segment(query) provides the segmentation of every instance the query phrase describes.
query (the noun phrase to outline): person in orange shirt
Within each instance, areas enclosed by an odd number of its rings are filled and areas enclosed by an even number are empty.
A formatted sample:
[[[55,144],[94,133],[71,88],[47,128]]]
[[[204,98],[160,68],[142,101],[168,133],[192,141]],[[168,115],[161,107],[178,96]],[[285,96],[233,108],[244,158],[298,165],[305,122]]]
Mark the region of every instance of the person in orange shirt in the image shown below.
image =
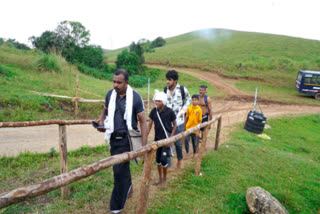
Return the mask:
[[[201,123],[202,119],[202,111],[198,104],[199,104],[199,95],[193,95],[192,98],[192,105],[191,105],[188,107],[185,119],[185,126],[184,130],[186,130],[194,127]],[[193,153],[193,158],[197,150],[197,138],[199,138],[200,130],[197,131],[192,133],[186,137],[185,138],[185,147],[186,153],[189,153],[189,142],[190,138],[192,139]]]

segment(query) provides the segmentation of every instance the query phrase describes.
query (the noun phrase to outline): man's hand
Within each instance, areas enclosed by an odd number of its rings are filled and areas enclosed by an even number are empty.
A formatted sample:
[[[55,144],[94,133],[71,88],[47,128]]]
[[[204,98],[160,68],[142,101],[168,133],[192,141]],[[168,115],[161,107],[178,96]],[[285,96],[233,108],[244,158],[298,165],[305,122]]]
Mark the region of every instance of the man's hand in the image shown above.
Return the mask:
[[[107,130],[104,128],[98,128],[96,129],[100,132],[104,132]],[[104,121],[99,120],[96,122],[100,125],[104,125],[103,122]]]

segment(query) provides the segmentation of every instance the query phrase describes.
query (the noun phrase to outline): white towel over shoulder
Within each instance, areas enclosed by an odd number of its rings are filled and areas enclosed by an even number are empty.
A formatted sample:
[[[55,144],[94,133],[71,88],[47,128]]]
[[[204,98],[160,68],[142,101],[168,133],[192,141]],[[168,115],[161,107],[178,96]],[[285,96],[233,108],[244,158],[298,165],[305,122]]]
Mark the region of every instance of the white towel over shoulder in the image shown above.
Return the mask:
[[[109,101],[108,108],[108,116],[107,116],[105,121],[104,122],[106,130],[105,135],[105,139],[108,141],[110,141],[111,134],[113,133],[114,129],[114,117],[116,106],[116,102],[117,92],[114,90],[113,90]],[[132,117],[133,97],[133,90],[128,84],[126,92],[126,107],[124,115],[124,119],[126,122],[128,129],[128,130],[132,130]]]

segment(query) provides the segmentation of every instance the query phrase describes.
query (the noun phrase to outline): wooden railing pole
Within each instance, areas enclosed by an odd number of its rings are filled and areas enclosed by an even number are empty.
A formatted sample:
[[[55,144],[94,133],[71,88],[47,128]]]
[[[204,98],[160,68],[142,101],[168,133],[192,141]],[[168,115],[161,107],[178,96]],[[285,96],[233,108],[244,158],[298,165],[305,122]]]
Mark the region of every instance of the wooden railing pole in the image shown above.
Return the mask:
[[[195,172],[196,175],[199,175],[201,162],[202,160],[202,155],[205,149],[206,145],[207,138],[209,126],[206,126],[204,133],[204,137],[203,135],[201,146],[198,152],[198,155],[196,163]]]
[[[60,162],[60,173],[63,174],[68,172],[68,168],[67,153],[67,142],[66,129],[66,125],[59,125],[59,144]],[[61,197],[64,198],[69,199],[69,186],[67,185],[62,187],[61,188]]]
[[[144,157],[146,157],[144,161],[144,166],[143,175],[144,175],[143,179],[141,183],[139,199],[138,200],[136,213],[139,214],[145,214],[147,210],[147,206],[149,194],[149,190],[150,184],[151,178],[150,180],[153,164],[154,160],[156,151],[156,149],[152,149],[151,151],[147,153]]]
[[[214,150],[216,150],[217,152],[219,144],[220,140],[220,134],[222,121],[222,117],[221,116],[218,120],[217,129],[215,142],[215,146]]]
[[[77,118],[78,114],[78,110],[79,94],[79,71],[77,71],[76,74],[76,92],[75,107],[75,118]]]

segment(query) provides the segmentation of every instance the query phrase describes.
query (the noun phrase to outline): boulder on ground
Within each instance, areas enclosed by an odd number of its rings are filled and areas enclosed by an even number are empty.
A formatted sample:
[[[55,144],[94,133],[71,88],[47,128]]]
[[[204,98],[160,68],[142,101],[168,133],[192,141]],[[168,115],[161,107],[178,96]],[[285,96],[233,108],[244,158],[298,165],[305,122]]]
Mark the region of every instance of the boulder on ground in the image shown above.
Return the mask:
[[[249,209],[251,213],[258,214],[288,214],[288,211],[281,205],[279,201],[275,198],[268,192],[262,188],[258,186],[256,187],[251,187],[247,189],[246,197],[246,201]]]

